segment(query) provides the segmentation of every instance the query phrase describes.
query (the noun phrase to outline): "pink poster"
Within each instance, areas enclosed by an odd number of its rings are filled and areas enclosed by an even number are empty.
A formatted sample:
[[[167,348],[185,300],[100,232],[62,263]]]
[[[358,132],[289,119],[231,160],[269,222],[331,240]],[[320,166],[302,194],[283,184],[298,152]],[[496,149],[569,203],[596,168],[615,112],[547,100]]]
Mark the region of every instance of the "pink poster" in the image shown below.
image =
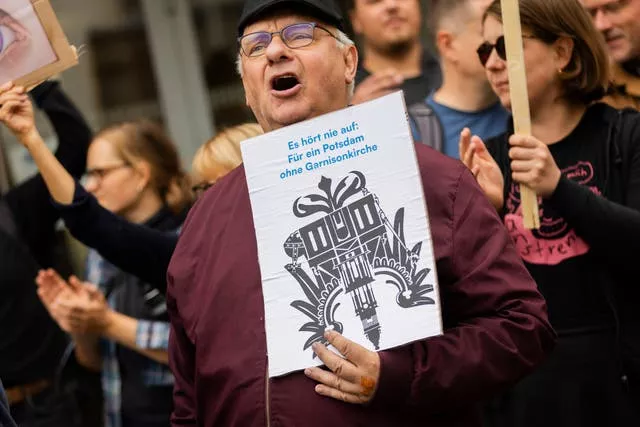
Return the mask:
[[[0,7],[0,84],[15,80],[56,61],[57,57],[44,29],[32,5],[30,0],[2,0]]]

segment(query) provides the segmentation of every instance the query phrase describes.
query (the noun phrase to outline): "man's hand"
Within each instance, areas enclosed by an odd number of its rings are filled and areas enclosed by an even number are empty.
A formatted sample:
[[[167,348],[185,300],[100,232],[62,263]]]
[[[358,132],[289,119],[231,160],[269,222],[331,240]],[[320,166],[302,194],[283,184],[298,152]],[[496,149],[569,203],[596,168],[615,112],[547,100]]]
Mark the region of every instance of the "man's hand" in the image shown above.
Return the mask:
[[[357,404],[363,404],[369,402],[373,397],[377,388],[380,372],[380,359],[378,354],[365,348],[354,342],[347,339],[337,332],[333,331],[326,331],[325,337],[345,358],[339,356],[320,343],[315,343],[312,348],[330,370],[330,372],[318,367],[309,368],[304,371],[307,376],[319,382],[315,389],[318,394],[346,402]]]
[[[356,104],[362,103],[388,94],[398,89],[404,80],[403,76],[394,70],[386,70],[369,76],[360,83],[356,88],[351,103]]]

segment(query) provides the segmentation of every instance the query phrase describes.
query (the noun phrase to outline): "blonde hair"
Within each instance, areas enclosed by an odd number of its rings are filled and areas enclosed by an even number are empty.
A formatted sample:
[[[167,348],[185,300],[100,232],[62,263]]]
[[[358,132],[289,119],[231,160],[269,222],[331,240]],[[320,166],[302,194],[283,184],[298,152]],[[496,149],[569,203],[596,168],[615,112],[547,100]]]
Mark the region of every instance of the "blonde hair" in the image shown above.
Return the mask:
[[[127,164],[134,165],[142,160],[150,166],[150,175],[149,184],[173,213],[180,213],[192,203],[191,182],[187,173],[183,170],[178,152],[173,142],[159,125],[146,120],[138,120],[114,125],[102,130],[94,139],[105,139],[112,143],[117,153]]]
[[[213,182],[230,172],[242,163],[240,144],[244,140],[263,134],[262,128],[257,123],[246,123],[237,126],[228,128],[220,132],[214,137],[199,148],[194,157],[192,165],[192,171],[200,179]]]

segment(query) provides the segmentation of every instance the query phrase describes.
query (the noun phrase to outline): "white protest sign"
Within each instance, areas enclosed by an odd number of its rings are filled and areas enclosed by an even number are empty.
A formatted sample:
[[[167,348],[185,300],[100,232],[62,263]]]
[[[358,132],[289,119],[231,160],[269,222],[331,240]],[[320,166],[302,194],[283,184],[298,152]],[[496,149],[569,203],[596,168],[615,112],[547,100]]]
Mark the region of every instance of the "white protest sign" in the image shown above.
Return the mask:
[[[265,134],[243,142],[242,151],[255,225],[265,307],[265,319],[270,377],[322,364],[310,347],[316,341],[326,343],[322,333],[330,327],[371,350],[383,350],[442,333],[440,303],[430,229],[421,181],[402,92],[396,93]]]

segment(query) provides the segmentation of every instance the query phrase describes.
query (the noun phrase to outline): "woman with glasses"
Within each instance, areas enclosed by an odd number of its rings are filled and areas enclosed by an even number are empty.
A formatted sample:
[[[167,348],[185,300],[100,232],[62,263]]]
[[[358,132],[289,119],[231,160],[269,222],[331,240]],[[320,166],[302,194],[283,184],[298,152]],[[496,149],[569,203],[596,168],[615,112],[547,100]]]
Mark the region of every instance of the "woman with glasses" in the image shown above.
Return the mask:
[[[51,204],[47,189],[40,175],[36,174],[0,196],[0,323],[2,327],[0,338],[0,378],[6,387],[11,413],[17,425],[25,427],[36,425],[74,427],[83,422],[91,423],[99,414],[91,410],[96,385],[94,376],[88,375],[92,381],[87,381],[75,374],[62,378],[56,374],[63,362],[67,338],[50,317],[38,299],[33,281],[40,267],[55,267],[66,271],[69,267],[68,257],[64,253],[65,246],[60,244],[63,240],[56,227],[60,214]],[[31,98],[35,106],[44,113],[52,125],[58,141],[56,153],[50,155],[61,163],[72,176],[79,178],[85,170],[87,150],[93,134],[83,117],[55,79],[42,83],[28,92],[12,93],[10,97],[0,96],[0,106]],[[79,395],[83,398],[83,420],[69,418],[67,410],[77,404]],[[78,372],[69,370],[65,369],[65,373]]]
[[[547,301],[550,320],[558,335],[557,346],[546,363],[501,398],[490,404],[487,413],[487,426],[623,426],[640,425],[638,391],[640,379],[638,341],[640,322],[636,305],[640,296],[640,287],[632,283],[639,273],[637,256],[640,252],[640,115],[632,111],[617,111],[597,101],[604,95],[609,83],[609,61],[602,38],[577,0],[519,0],[527,84],[533,136],[513,136],[513,127],[503,136],[484,142],[465,129],[460,141],[461,157],[503,218],[513,241]],[[505,107],[511,105],[500,1],[496,0],[488,9],[483,24],[484,43],[478,48],[479,59],[484,64],[489,81]],[[519,184],[530,186],[539,197],[540,229],[529,230],[523,226]]]
[[[110,263],[127,272],[136,276],[142,281],[152,286],[162,294],[166,292],[166,274],[170,260],[178,240],[178,233],[161,231],[131,223],[103,208],[96,199],[81,186],[77,185],[64,169],[59,167],[46,148],[41,146],[38,150],[43,157],[35,162],[43,171],[43,176],[48,177],[46,182],[67,227],[73,236],[86,245],[95,249]],[[199,148],[193,159],[191,181],[197,183],[191,187],[192,194],[198,197],[222,177],[242,163],[240,144],[243,140],[263,134],[260,126],[254,123],[247,123],[223,130]],[[109,172],[104,170],[99,173]]]
[[[60,327],[70,334],[75,344],[75,357],[82,366],[102,373],[106,426],[137,426],[143,427],[168,426],[172,403],[173,377],[167,365],[167,353],[169,326],[164,298],[151,286],[107,263],[93,248],[87,258],[87,277],[98,289],[76,286],[73,292],[62,292],[53,305],[45,305]],[[132,224],[140,224],[152,229],[175,233],[182,223],[191,202],[190,182],[182,169],[176,148],[159,127],[149,122],[133,122],[114,126],[104,130],[95,136],[88,149],[84,186],[98,206]],[[69,182],[66,198],[72,201],[75,188],[75,181],[47,149],[34,125],[33,111],[29,99],[13,97],[10,88],[1,93],[0,119],[30,151],[50,189],[52,182]],[[38,283],[52,279],[52,271],[38,275]],[[58,200],[60,192],[56,191],[53,196]]]
[[[30,116],[24,126],[16,124],[12,130],[29,150],[42,175],[61,216],[72,235],[87,246],[96,249],[103,258],[120,269],[134,275],[163,294],[166,289],[166,272],[178,239],[177,233],[160,231],[129,222],[122,217],[101,206],[97,199],[76,182],[42,142]],[[194,193],[201,193],[217,180],[240,164],[241,160],[239,145],[241,141],[262,134],[262,129],[256,124],[244,124],[222,131],[200,148],[193,161],[193,168],[196,185],[191,188]],[[124,168],[125,164],[117,163],[112,164],[90,165],[89,171],[84,178],[84,183],[90,185]],[[7,87],[0,93],[0,97],[16,97],[21,88]],[[5,110],[11,113],[13,108],[19,111],[24,106],[7,104]],[[34,144],[30,143],[32,130],[36,136]],[[0,121],[7,121],[3,116],[0,107]]]

